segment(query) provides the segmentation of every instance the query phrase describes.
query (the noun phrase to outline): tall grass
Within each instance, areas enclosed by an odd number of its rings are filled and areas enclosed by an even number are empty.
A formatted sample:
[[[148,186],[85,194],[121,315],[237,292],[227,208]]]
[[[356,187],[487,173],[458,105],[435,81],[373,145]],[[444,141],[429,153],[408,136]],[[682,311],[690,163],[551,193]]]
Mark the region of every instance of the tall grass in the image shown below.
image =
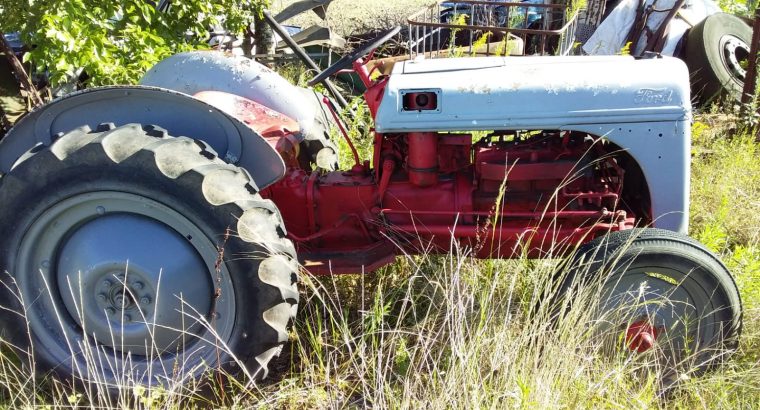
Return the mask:
[[[560,323],[553,323],[544,315],[528,315],[536,300],[545,297],[559,261],[524,259],[501,261],[475,259],[465,250],[454,247],[449,255],[406,256],[378,272],[361,276],[304,278],[304,301],[291,350],[291,369],[286,379],[266,388],[258,399],[272,407],[385,407],[480,408],[487,407],[562,408],[591,407],[646,408],[655,407],[696,408],[760,408],[760,382],[758,313],[760,257],[757,240],[760,227],[760,205],[755,194],[760,186],[757,157],[758,144],[741,135],[728,137],[717,128],[695,123],[692,212],[692,234],[719,253],[735,275],[745,303],[744,334],[737,354],[721,368],[698,377],[682,372],[676,388],[663,395],[662,370],[649,361],[622,353],[613,357],[602,354],[589,326],[588,310],[573,310]]]
[[[751,130],[736,129],[736,119],[723,116],[707,116],[693,126],[694,144],[692,179],[692,235],[718,254],[734,275],[741,292],[745,311],[745,335],[742,342],[742,352],[737,358],[737,362],[748,365],[757,365],[760,361],[760,160],[760,144],[755,139]],[[760,378],[756,378],[751,384],[756,390],[760,384]],[[755,393],[756,403],[760,394]]]

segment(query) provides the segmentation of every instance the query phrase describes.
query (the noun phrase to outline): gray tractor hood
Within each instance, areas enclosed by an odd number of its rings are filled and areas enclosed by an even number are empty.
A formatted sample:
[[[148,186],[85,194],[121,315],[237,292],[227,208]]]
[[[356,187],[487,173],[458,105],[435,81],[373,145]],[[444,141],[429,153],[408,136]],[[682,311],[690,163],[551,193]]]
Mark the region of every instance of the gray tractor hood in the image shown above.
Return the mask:
[[[678,59],[666,57],[637,60],[630,56],[574,57],[501,57],[417,60],[396,64],[377,114],[376,129],[380,132],[494,130],[499,129],[560,129],[576,124],[600,124],[682,120],[690,116],[690,96],[688,71],[684,63]],[[438,109],[429,111],[404,111],[402,103],[403,93],[429,91],[438,93]]]

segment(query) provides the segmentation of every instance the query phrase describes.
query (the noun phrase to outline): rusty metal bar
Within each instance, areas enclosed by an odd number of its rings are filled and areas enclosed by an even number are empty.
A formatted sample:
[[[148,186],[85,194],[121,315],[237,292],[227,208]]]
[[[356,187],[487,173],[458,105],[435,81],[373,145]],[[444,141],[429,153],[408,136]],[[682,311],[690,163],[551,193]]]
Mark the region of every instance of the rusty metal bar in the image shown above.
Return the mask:
[[[558,41],[556,53],[564,55],[572,51],[573,39],[579,13],[567,14],[568,10],[565,4],[529,4],[510,1],[465,0],[453,4],[449,11],[453,12],[450,21],[443,23],[440,17],[440,10],[437,16],[432,11],[441,8],[441,2],[434,3],[411,15],[407,20],[407,24],[417,30],[411,32],[413,37],[418,29],[439,31],[443,29],[452,30],[452,39],[456,33],[466,29],[470,33],[462,33],[465,49],[472,53],[477,32],[484,32],[501,33],[507,36],[511,35],[521,38],[527,46],[527,37],[535,36],[534,53],[546,54],[552,39],[557,36]],[[524,28],[520,26],[510,27],[510,16],[521,16],[526,23],[531,9],[536,9],[544,17],[542,26],[538,28]],[[478,24],[482,19],[481,14],[489,15],[488,9],[493,11],[494,7],[504,8],[506,17],[503,24],[498,23]],[[465,24],[457,24],[455,17],[462,13],[467,14],[469,10],[470,20]],[[557,16],[561,18],[555,22],[561,23],[562,27],[554,30],[550,28]],[[486,45],[485,55],[489,55],[493,51],[489,41]],[[411,44],[417,44],[425,40],[417,35],[417,40],[411,40]]]
[[[442,30],[440,29],[438,29],[436,30],[437,34],[437,40],[436,47],[440,49],[442,46],[441,34]],[[440,19],[440,6],[437,6],[437,14],[439,21]],[[431,57],[432,55],[432,49],[431,51]]]
[[[43,104],[44,102],[23,66],[16,56],[11,46],[7,42],[4,36],[0,32],[0,49],[9,61],[17,79],[20,83],[21,89],[27,92],[32,101],[33,108]]]
[[[658,29],[648,41],[645,47],[644,52],[648,51],[661,52],[664,45],[667,31],[670,23],[686,1],[687,0],[677,0],[664,19],[660,24]],[[635,49],[631,51],[635,54]]]
[[[274,31],[278,33],[283,40],[301,60],[305,64],[310,68],[314,70],[318,73],[322,71],[308,55],[292,38],[284,29],[271,15],[268,11],[264,11],[263,14],[265,18]],[[347,102],[334,85],[329,79],[325,79],[323,83],[325,87],[333,96],[341,107],[344,109],[348,106]]]
[[[602,211],[563,211],[529,212],[505,211],[498,213],[487,211],[441,211],[419,210],[401,210],[385,208],[381,210],[381,214],[388,214],[418,216],[422,215],[429,216],[485,216],[489,217],[496,216],[503,218],[534,219],[545,219],[550,220],[556,218],[616,218],[621,216],[625,216],[625,212],[601,210]]]
[[[565,9],[567,6],[564,4],[556,4],[534,3],[508,2],[491,1],[475,0],[465,0],[461,1],[457,1],[456,4],[473,5],[500,6],[510,7],[539,8],[546,8]],[[426,8],[434,7],[438,3],[430,5]]]
[[[758,48],[760,44],[760,3],[756,8],[754,16],[753,31],[750,47],[749,60],[742,93],[741,103],[745,105],[749,104],[754,99],[755,95],[757,80],[757,64]]]
[[[469,54],[472,54],[472,49],[474,32],[473,30],[469,30]],[[475,14],[475,6],[471,4],[470,7],[470,12],[471,20],[474,21],[476,17]]]
[[[410,24],[427,27],[444,28],[487,31],[497,31],[506,33],[535,34],[560,35],[566,28],[570,26],[575,19],[571,20],[561,28],[556,30],[525,29],[511,28],[506,28],[494,26],[464,25],[460,25],[443,23],[431,23],[433,22],[426,23],[410,21]]]
[[[452,237],[450,236],[465,238],[479,238],[493,240],[496,238],[505,238],[511,236],[521,236],[529,233],[543,237],[550,235],[565,237],[573,235],[584,236],[593,231],[603,231],[616,230],[620,229],[620,223],[605,223],[597,222],[592,225],[573,228],[553,227],[546,228],[542,227],[513,227],[505,226],[489,227],[477,225],[417,225],[413,224],[401,225],[392,225],[387,228],[388,232],[397,233],[397,232],[411,234],[416,236],[423,235],[430,235]]]

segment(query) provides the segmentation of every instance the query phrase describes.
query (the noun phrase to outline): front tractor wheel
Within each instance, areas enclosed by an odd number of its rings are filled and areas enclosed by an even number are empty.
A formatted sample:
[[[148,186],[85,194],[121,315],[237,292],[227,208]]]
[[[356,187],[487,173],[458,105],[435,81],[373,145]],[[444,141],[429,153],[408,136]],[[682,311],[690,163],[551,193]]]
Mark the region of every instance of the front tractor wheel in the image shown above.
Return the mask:
[[[571,261],[559,292],[566,306],[579,301],[592,309],[573,309],[565,313],[575,315],[572,320],[580,320],[589,324],[593,341],[597,343],[607,352],[627,352],[631,354],[648,355],[668,373],[685,371],[699,373],[722,361],[737,347],[741,326],[741,304],[738,290],[729,272],[719,259],[697,242],[684,235],[658,229],[635,229],[611,233],[596,239],[581,247]]]
[[[9,173],[0,179],[0,267],[4,273],[2,329],[5,338],[40,371],[51,371],[69,380],[98,381],[112,386],[130,382],[155,385],[200,375],[209,368],[233,372],[245,365],[257,379],[266,376],[268,361],[278,354],[288,337],[288,327],[298,304],[294,247],[284,236],[282,222],[274,203],[259,197],[247,172],[220,160],[206,144],[183,137],[173,138],[157,127],[130,124],[118,128],[106,124],[93,131],[84,126],[59,137],[48,147],[38,146],[20,158]]]

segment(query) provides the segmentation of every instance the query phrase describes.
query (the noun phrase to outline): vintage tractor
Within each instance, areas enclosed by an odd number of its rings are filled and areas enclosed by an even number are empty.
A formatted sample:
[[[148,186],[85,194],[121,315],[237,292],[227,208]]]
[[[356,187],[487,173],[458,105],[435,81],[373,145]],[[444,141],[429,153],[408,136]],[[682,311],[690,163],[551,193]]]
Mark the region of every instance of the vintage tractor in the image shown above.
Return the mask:
[[[257,377],[266,377],[268,362],[280,353],[299,305],[298,274],[300,267],[316,274],[369,272],[393,261],[399,253],[448,252],[453,242],[484,258],[555,257],[580,245],[561,290],[572,295],[577,282],[604,277],[600,313],[625,310],[625,318],[604,322],[634,352],[656,349],[675,363],[690,356],[703,368],[737,344],[741,318],[739,293],[727,269],[714,255],[685,235],[688,224],[691,108],[687,67],[674,58],[590,57],[546,57],[413,60],[396,64],[390,76],[373,77],[361,58],[398,32],[392,29],[314,77],[312,85],[352,65],[367,87],[364,97],[375,122],[373,158],[362,159],[352,147],[353,167],[336,171],[337,149],[327,135],[331,122],[342,123],[329,100],[312,90],[295,87],[267,68],[249,60],[211,52],[191,52],[172,57],[155,66],[138,86],[98,88],[63,97],[26,116],[0,143],[0,265],[4,270],[2,336],[40,369],[68,377],[114,383],[128,379],[152,385],[180,375],[195,376],[209,366],[235,372],[244,366]]]

